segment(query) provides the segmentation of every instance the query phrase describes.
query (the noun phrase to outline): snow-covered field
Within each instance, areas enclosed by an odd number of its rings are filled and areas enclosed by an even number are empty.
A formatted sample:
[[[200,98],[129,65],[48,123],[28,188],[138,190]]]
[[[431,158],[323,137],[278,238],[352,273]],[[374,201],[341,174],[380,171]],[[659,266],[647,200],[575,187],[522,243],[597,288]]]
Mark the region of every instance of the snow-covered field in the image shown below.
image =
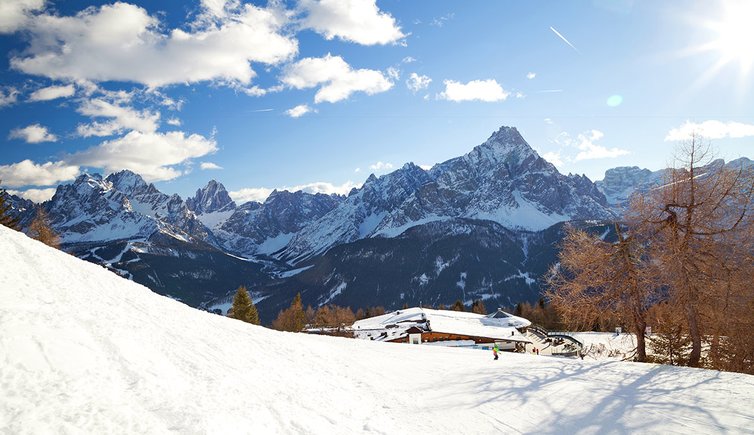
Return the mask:
[[[541,433],[750,433],[754,425],[754,376],[644,364],[581,361],[505,353],[497,362],[485,351],[394,344],[276,332],[196,310],[153,293],[94,264],[83,262],[0,226],[0,433],[256,433]]]

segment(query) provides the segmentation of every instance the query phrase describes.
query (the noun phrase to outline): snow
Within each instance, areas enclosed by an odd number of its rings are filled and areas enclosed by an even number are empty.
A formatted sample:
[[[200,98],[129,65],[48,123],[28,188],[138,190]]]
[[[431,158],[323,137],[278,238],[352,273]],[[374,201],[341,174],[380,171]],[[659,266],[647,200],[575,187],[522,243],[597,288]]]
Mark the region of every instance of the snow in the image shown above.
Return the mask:
[[[299,268],[293,269],[288,271],[282,272],[278,274],[278,278],[288,278],[294,276],[307,270],[313,267],[315,265],[309,265]]]
[[[286,246],[290,241],[294,235],[294,233],[282,233],[274,237],[270,237],[266,239],[259,245],[257,249],[257,253],[262,254],[269,254],[277,251]]]
[[[119,277],[101,267],[54,250],[0,226],[0,427],[4,433],[302,433],[325,434],[377,433],[630,433],[750,433],[754,416],[754,376],[648,364],[584,361],[505,353],[495,362],[489,352],[445,347],[417,346],[278,332],[193,309]]]
[[[519,191],[514,191],[513,196],[518,206],[514,208],[504,204],[493,210],[478,210],[470,212],[467,216],[472,218],[490,220],[499,223],[505,227],[533,231],[540,231],[550,227],[555,224],[563,221],[570,220],[571,216],[559,214],[554,212],[548,213],[541,210],[534,204],[524,198]]]
[[[236,211],[232,209],[230,210],[213,212],[201,214],[196,215],[197,219],[209,229],[214,230],[220,228],[225,221]]]

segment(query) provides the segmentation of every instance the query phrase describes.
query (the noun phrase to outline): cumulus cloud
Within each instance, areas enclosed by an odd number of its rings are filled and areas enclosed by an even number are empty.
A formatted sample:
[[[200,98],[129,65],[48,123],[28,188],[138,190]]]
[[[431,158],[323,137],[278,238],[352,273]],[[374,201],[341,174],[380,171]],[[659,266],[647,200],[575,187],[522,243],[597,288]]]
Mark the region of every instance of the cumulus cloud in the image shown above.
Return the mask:
[[[329,53],[323,58],[305,58],[289,66],[283,74],[282,82],[288,86],[298,89],[312,88],[320,86],[315,95],[315,103],[326,102],[334,103],[346,99],[354,92],[363,92],[370,95],[387,91],[393,86],[393,82],[384,76],[382,72],[368,69],[359,69],[355,70],[339,56],[333,56]]]
[[[169,125],[178,127],[182,125],[182,123],[180,119],[176,117],[173,117],[166,120],[167,124]]]
[[[414,72],[410,74],[409,78],[406,82],[408,89],[415,93],[419,91],[427,88],[432,81],[432,79],[425,75],[420,75]]]
[[[604,133],[598,130],[592,130],[578,134],[576,139],[571,138],[567,133],[562,133],[558,140],[562,143],[574,147],[580,150],[574,158],[575,161],[610,158],[613,158],[629,154],[628,150],[617,148],[607,148],[596,143],[604,137]]]
[[[32,12],[40,10],[44,7],[45,0],[3,0],[0,3],[0,34],[5,33],[12,33],[24,27],[28,24]]]
[[[56,191],[56,188],[46,188],[42,189],[30,188],[22,191],[16,190],[8,190],[8,193],[22,197],[32,201],[36,203],[41,203],[48,200],[52,198]]]
[[[340,185],[327,182],[317,182],[287,187],[279,187],[274,189],[261,187],[253,188],[245,188],[235,191],[228,192],[230,197],[239,204],[251,201],[263,202],[274,190],[287,190],[293,192],[301,190],[310,193],[338,194],[345,195],[349,193],[351,189],[361,187],[350,180]]]
[[[405,37],[395,19],[389,14],[380,10],[376,4],[376,0],[302,0],[300,4],[306,15],[303,20],[304,27],[312,29],[329,40],[336,38],[364,45],[370,45],[394,43]]]
[[[75,95],[75,89],[74,85],[70,84],[69,85],[59,86],[51,86],[39,89],[35,91],[29,96],[28,101],[32,102],[53,100],[59,98],[69,97]]]
[[[101,122],[97,121],[89,124],[82,124],[78,125],[77,130],[78,134],[83,137],[98,136],[109,136],[120,133],[125,130],[133,130],[141,132],[150,133],[157,130],[160,114],[156,112],[145,111],[138,111],[130,107],[117,105],[100,98],[93,99],[84,101],[77,111],[81,114],[95,118],[111,118],[110,121]]]
[[[529,72],[526,74],[526,78],[530,80],[534,79],[536,77],[536,73],[534,72]]]
[[[88,8],[74,16],[38,15],[27,25],[30,41],[28,49],[11,58],[11,67],[25,73],[57,79],[134,82],[153,87],[211,80],[223,82],[248,84],[255,75],[249,62],[275,64],[289,59],[298,52],[297,41],[283,32],[289,20],[275,8],[261,8],[247,3],[212,23],[197,22],[190,31],[177,28],[163,33],[163,24],[141,7],[126,3],[117,2],[112,4]]]
[[[201,162],[199,167],[203,170],[219,170],[223,169],[222,167],[212,162]]]
[[[374,171],[382,172],[383,171],[387,171],[393,168],[393,164],[380,161],[379,161],[374,164],[370,165],[369,168]]]
[[[444,80],[445,90],[437,96],[440,99],[457,102],[470,101],[496,102],[505,100],[510,94],[508,91],[504,90],[500,84],[494,79],[486,80],[474,80],[464,84],[453,80]]]
[[[128,169],[140,174],[148,181],[170,180],[184,173],[173,166],[188,163],[191,159],[201,157],[218,151],[216,142],[213,137],[207,138],[198,134],[192,134],[188,136],[183,132],[177,131],[164,133],[132,131],[122,137],[107,141],[101,144],[70,156],[67,160],[76,165],[103,168],[109,172],[114,172],[124,169]]]
[[[695,134],[709,139],[740,138],[754,136],[754,124],[748,124],[737,122],[725,122],[714,120],[709,120],[699,123],[695,123],[687,121],[679,127],[670,130],[665,137],[665,141],[681,141],[690,139]]]
[[[294,107],[285,111],[287,115],[293,118],[298,118],[308,113],[313,112],[317,112],[306,104],[302,104]]]
[[[0,178],[7,187],[20,187],[29,185],[46,186],[73,179],[79,174],[79,167],[62,161],[54,162],[47,162],[43,164],[37,164],[28,159],[20,162],[8,165],[0,165]]]
[[[4,88],[0,88],[0,108],[14,104],[17,100],[18,93],[19,93],[17,89],[13,87],[6,87]]]
[[[9,135],[9,139],[18,139],[23,140],[28,143],[57,142],[57,136],[49,132],[46,127],[39,124],[33,124],[23,128],[16,128],[12,130]]]

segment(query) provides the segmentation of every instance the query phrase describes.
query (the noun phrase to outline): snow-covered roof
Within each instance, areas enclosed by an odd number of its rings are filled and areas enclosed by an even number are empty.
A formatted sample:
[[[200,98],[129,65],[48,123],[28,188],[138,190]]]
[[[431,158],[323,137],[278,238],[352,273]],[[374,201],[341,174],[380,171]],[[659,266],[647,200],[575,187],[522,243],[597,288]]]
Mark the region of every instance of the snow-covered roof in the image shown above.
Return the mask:
[[[357,338],[385,341],[389,341],[405,337],[411,327],[417,327],[424,331],[462,335],[488,338],[497,340],[529,342],[516,328],[530,325],[528,320],[502,312],[507,316],[488,316],[467,312],[428,309],[416,307],[397,311],[374,317],[357,321],[353,325],[353,330]]]

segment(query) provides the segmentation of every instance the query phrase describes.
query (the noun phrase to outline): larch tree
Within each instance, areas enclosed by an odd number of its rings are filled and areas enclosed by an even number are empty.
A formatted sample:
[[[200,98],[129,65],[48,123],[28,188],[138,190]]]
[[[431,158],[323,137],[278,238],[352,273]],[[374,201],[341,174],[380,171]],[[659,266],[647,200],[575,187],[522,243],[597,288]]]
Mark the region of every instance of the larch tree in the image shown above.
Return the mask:
[[[279,313],[277,318],[272,323],[273,328],[281,331],[300,332],[306,327],[306,314],[304,310],[300,292],[296,294],[292,302],[290,307],[283,310]]]
[[[45,210],[40,205],[37,209],[36,215],[30,224],[27,232],[28,236],[33,238],[51,247],[58,249],[60,248],[60,239],[57,233],[52,228],[49,221],[49,218]]]
[[[568,227],[559,255],[559,262],[550,269],[547,296],[552,304],[562,316],[567,325],[573,328],[588,329],[605,317],[617,317],[637,336],[636,361],[646,362],[646,348],[645,331],[647,324],[647,311],[653,301],[656,286],[652,278],[652,268],[646,257],[641,243],[637,241],[634,235],[625,235],[617,223],[618,242],[612,243],[604,241],[599,237],[573,227]]]
[[[252,324],[259,325],[260,323],[258,311],[245,286],[239,286],[233,300],[232,305],[228,312],[228,317],[234,318]]]
[[[754,190],[754,179],[751,168],[728,168],[714,163],[711,158],[710,145],[702,143],[698,135],[694,135],[679,148],[676,167],[668,171],[664,184],[645,195],[636,196],[630,207],[630,219],[636,222],[637,230],[647,236],[650,255],[659,266],[659,278],[668,292],[670,302],[683,313],[691,345],[687,365],[694,367],[700,366],[702,357],[702,341],[707,334],[715,334],[730,320],[732,312],[725,305],[733,302],[745,304],[752,294],[730,294],[733,299],[726,299],[726,294],[735,289],[734,282],[751,277],[751,255],[753,247],[751,233],[754,217],[751,207]]]

